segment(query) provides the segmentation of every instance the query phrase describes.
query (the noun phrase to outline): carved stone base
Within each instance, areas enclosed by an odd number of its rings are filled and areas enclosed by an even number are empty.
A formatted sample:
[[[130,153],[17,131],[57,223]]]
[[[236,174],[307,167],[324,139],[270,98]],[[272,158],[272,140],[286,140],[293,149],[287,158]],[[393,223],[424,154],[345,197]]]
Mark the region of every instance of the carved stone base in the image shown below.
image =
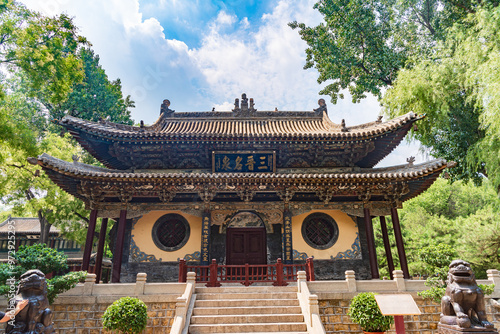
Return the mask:
[[[460,334],[473,333],[478,334],[476,333],[487,334],[498,334],[498,331],[494,328],[487,328],[475,326],[473,326],[469,328],[462,328],[456,325],[448,325],[439,323],[438,326],[438,333],[443,334]]]

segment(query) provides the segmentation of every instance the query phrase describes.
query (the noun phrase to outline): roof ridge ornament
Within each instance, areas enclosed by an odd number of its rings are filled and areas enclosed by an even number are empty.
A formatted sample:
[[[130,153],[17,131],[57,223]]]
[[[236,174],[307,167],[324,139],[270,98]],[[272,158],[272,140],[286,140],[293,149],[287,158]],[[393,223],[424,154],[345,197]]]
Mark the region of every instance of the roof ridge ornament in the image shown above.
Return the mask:
[[[241,106],[240,103],[240,99],[236,98],[235,100],[233,112],[239,115],[248,115],[256,112],[258,110],[253,107],[255,106],[254,99],[252,98],[248,99],[246,93],[243,93],[241,97]]]
[[[160,109],[160,114],[165,114],[169,115],[175,112],[175,110],[169,109],[170,103],[171,102],[167,99],[164,99]]]
[[[320,114],[324,112],[327,114],[328,114],[327,107],[325,100],[322,98],[318,100],[318,103],[319,107],[315,109],[312,110],[318,114]]]
[[[342,119],[341,124],[341,131],[343,132],[347,132],[350,130],[346,127],[345,120],[346,119]]]

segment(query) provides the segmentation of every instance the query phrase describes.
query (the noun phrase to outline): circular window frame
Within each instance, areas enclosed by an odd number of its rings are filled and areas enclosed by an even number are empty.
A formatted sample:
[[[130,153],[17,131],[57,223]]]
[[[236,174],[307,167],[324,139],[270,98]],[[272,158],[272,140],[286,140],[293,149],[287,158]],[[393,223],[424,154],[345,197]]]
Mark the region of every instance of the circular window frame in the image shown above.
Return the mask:
[[[324,213],[312,213],[305,218],[302,223],[301,231],[303,240],[311,247],[315,249],[324,250],[330,248],[338,241],[339,231],[338,225],[336,221],[329,215]],[[331,225],[331,230],[333,230],[333,235],[329,242],[323,245],[318,245],[308,238],[306,231],[307,225],[309,223],[314,219],[318,219],[319,218],[323,219],[326,223]]]
[[[165,251],[170,252],[176,251],[184,247],[189,239],[190,235],[190,226],[187,220],[181,215],[173,213],[169,213],[171,214],[166,214],[157,219],[152,229],[152,237],[153,241],[158,248]],[[175,219],[183,223],[185,227],[185,234],[183,239],[180,243],[175,246],[171,247],[165,246],[159,239],[157,233],[158,230],[161,225],[167,222],[172,219]]]

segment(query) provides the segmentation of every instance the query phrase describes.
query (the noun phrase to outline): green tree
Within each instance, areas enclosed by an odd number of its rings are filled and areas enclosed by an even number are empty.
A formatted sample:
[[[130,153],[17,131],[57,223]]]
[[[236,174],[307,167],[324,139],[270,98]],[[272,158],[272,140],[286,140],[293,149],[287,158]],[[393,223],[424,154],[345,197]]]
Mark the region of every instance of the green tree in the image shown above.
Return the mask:
[[[385,0],[380,1],[370,0],[320,0],[314,6],[323,16],[324,22],[314,27],[309,27],[302,23],[293,22],[289,24],[294,29],[299,28],[299,33],[308,45],[306,52],[307,58],[305,68],[315,67],[320,73],[319,82],[334,81],[319,93],[330,95],[334,103],[344,95],[340,91],[348,88],[355,103],[364,97],[367,92],[381,98],[383,89],[393,85],[400,69],[410,67],[422,57],[428,57],[432,55],[435,43],[446,38],[446,29],[459,19],[463,19],[470,12],[475,11],[477,6],[476,2],[460,1],[418,0],[405,1]],[[497,3],[497,1],[483,1],[483,3]]]
[[[53,17],[47,17],[27,9],[24,5],[12,0],[3,0],[0,9],[0,63],[7,65],[10,69],[23,71],[29,79],[30,86],[35,89],[43,88],[50,92],[50,101],[55,102],[63,101],[74,83],[82,80],[81,62],[75,54],[79,47],[87,44],[86,39],[78,34],[78,29],[73,23],[71,18],[64,14]]]
[[[88,120],[97,121],[101,119],[107,119],[113,122],[124,124],[132,125],[133,121],[130,117],[130,112],[129,108],[134,108],[134,103],[129,96],[123,98],[120,78],[110,82],[104,70],[99,63],[99,56],[94,53],[94,51],[88,48],[84,48],[79,51],[78,56],[83,61],[85,77],[82,82],[77,82],[72,86],[72,90],[65,101],[57,105],[51,104],[50,101],[44,101],[44,105],[50,110],[51,117],[56,120],[60,120],[65,115],[69,115]]]
[[[452,184],[443,179],[438,179],[428,190],[419,196],[404,203],[399,215],[402,228],[409,268],[411,275],[427,277],[434,276],[440,267],[447,266],[452,259],[459,257],[471,263],[477,277],[482,278],[486,277],[486,269],[500,268],[500,247],[497,218],[500,211],[500,200],[490,182],[486,182],[481,186],[476,186],[459,181]],[[377,254],[382,275],[388,275],[384,249],[381,239],[380,225],[374,222],[377,246]],[[392,224],[389,217],[388,229],[391,245],[395,250],[395,244]],[[396,265],[400,262],[395,251],[393,253]]]
[[[81,201],[69,195],[53,184],[38,166],[31,166],[25,161],[29,156],[34,157],[44,152],[66,160],[71,160],[73,155],[82,156],[86,163],[98,164],[58,127],[52,122],[67,114],[95,121],[103,117],[119,123],[132,124],[129,108],[134,106],[130,97],[123,98],[120,80],[110,81],[99,63],[99,57],[90,49],[84,47],[89,45],[85,39],[79,35],[71,19],[64,15],[49,18],[28,9],[15,1],[4,1],[0,9],[0,62],[6,64],[10,73],[1,76],[0,121],[0,194],[3,202],[12,207],[12,214],[38,217],[41,225],[40,243],[48,243],[48,233],[51,225],[56,224],[66,236],[81,242],[79,230],[85,227],[87,214]]]
[[[478,185],[486,174],[496,185],[500,187],[500,154],[489,154],[500,150],[500,133],[497,114],[500,100],[498,90],[498,25],[498,0],[476,1],[422,0],[401,1],[389,0],[376,1],[352,0],[319,0],[315,6],[324,17],[324,22],[314,27],[292,21],[291,28],[298,28],[301,36],[308,44],[305,68],[315,67],[321,73],[317,81],[330,83],[320,93],[330,95],[334,104],[346,88],[350,91],[354,103],[369,93],[383,99],[386,114],[392,117],[412,111],[427,114],[427,118],[419,124],[419,132],[412,132],[412,138],[416,138],[429,150],[431,155],[458,162],[458,167],[449,172],[452,180],[471,179]]]
[[[35,216],[39,218],[41,229],[39,243],[48,243],[50,226],[54,224],[58,226],[65,226],[77,223],[82,228],[81,222],[87,220],[83,202],[68,194],[52,182],[46,174],[41,172],[40,167],[29,164],[23,151],[7,148],[6,152],[7,156],[0,168],[0,191],[4,203],[11,205],[13,214],[20,216]],[[83,150],[75,145],[69,137],[69,134],[63,137],[49,133],[42,139],[37,147],[40,153],[45,152],[51,155],[62,159],[71,161],[73,155],[77,155]]]

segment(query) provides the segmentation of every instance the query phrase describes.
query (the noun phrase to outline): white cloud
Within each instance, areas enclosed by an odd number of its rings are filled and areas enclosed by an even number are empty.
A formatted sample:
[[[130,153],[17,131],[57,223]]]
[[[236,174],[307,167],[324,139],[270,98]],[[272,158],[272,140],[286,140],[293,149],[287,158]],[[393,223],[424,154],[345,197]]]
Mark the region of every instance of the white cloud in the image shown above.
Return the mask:
[[[220,11],[214,23],[215,23],[215,26],[231,25],[236,22],[237,17],[234,15],[230,15],[223,11]]]

